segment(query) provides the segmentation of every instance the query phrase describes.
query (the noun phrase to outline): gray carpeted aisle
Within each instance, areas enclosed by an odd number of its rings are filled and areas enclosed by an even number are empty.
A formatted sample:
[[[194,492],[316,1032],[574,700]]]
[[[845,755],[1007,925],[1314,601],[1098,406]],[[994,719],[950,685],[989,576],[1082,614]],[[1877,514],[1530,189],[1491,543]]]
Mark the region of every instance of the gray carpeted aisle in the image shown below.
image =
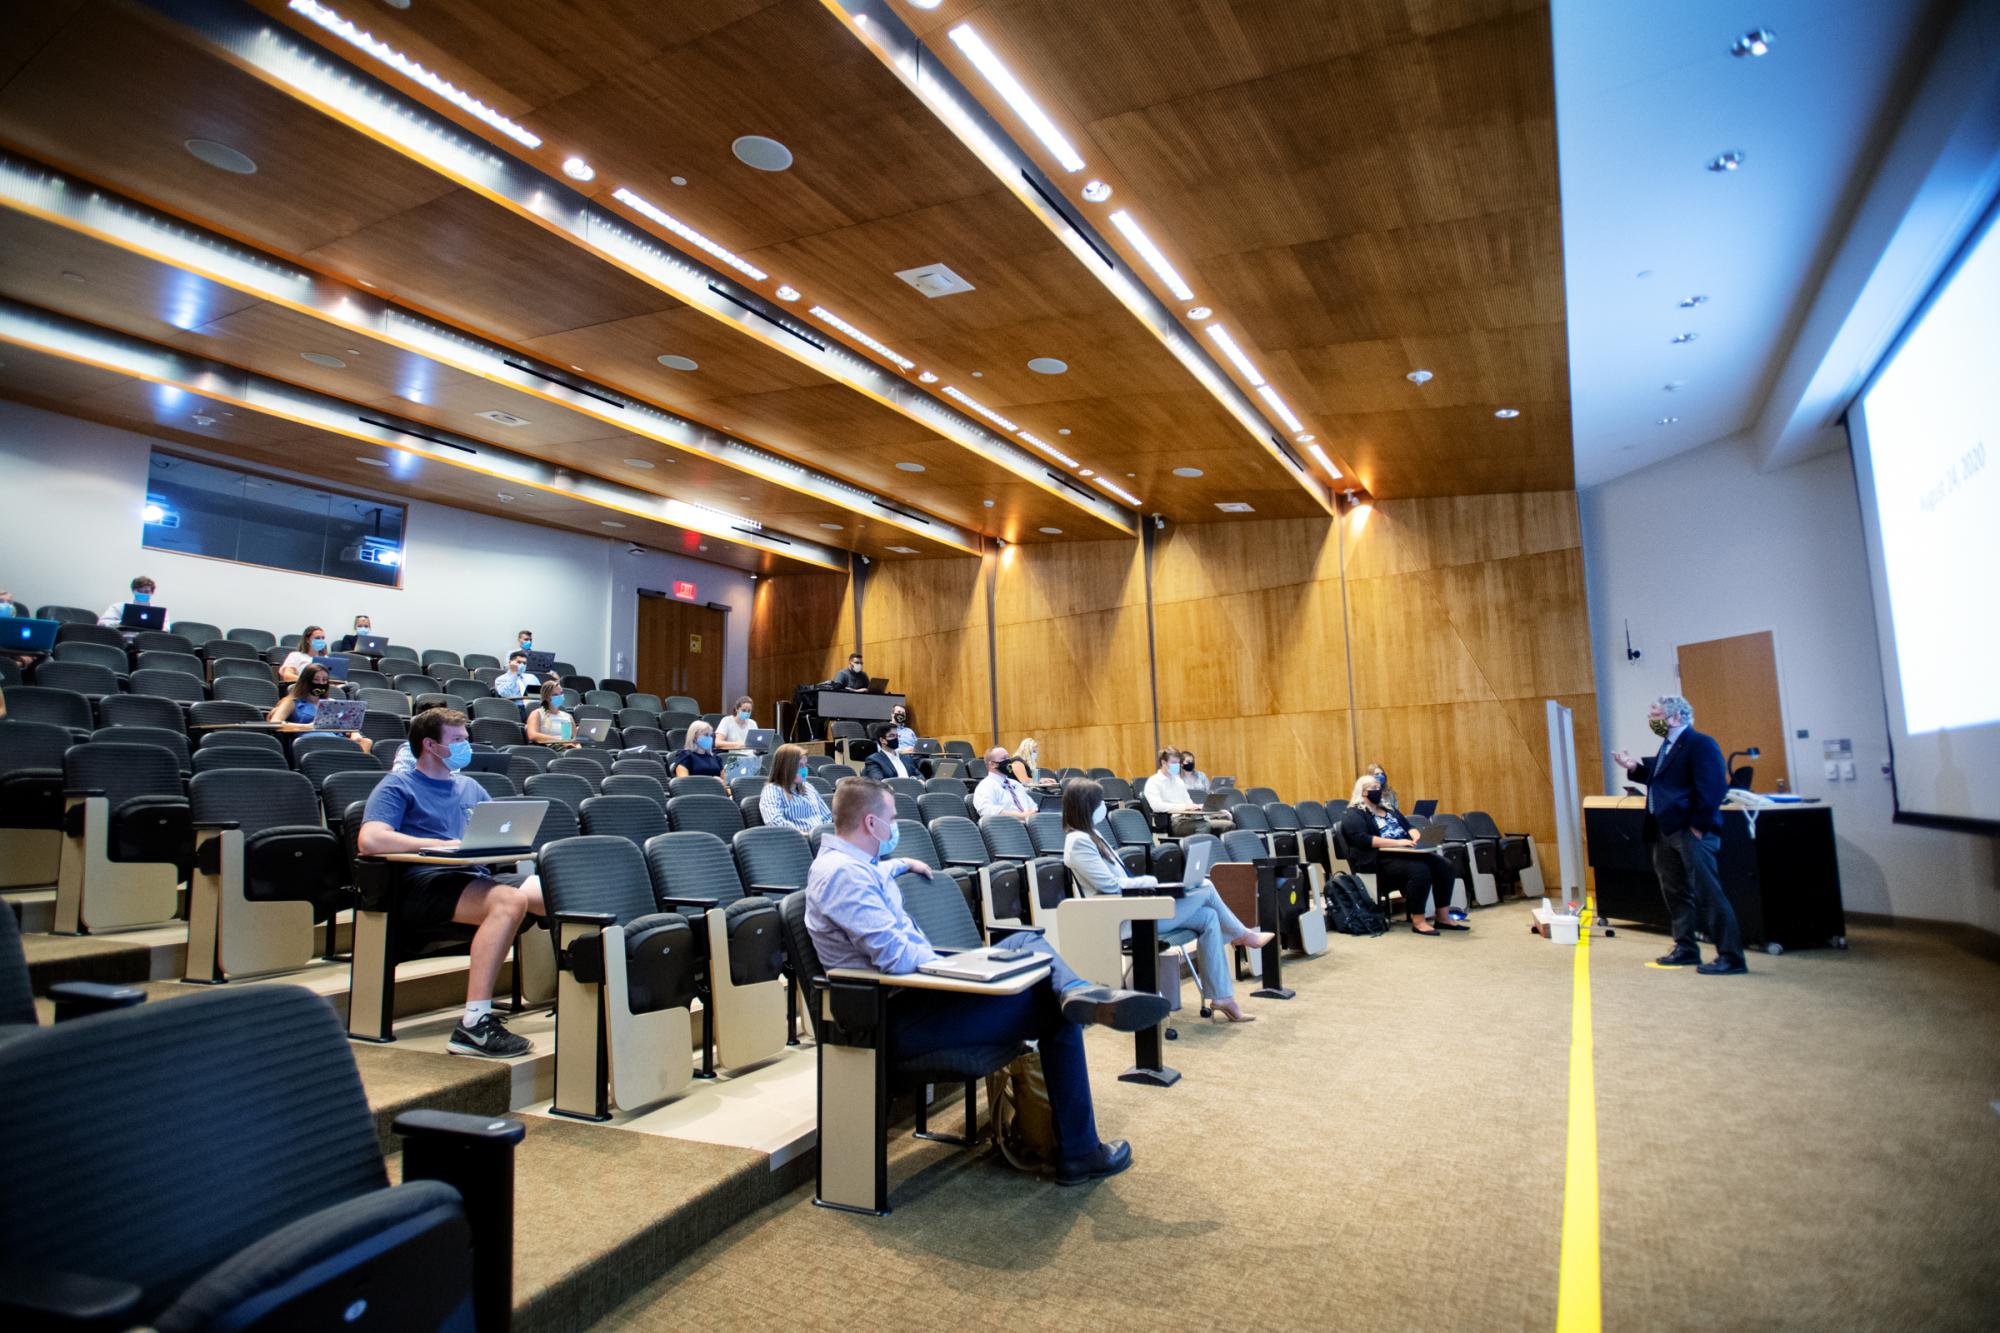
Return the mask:
[[[992,1158],[899,1139],[892,1171],[894,1215],[873,1220],[813,1208],[797,1190],[677,1263],[600,1326],[631,1331],[780,1320],[794,1327],[922,1328],[1001,1321],[1016,1328],[1549,1328],[1556,1317],[1572,953],[1530,937],[1519,905],[1479,913],[1472,936],[1335,941],[1332,954],[1288,973],[1300,996],[1288,1004],[1251,1001],[1265,1021],[1230,1031],[1187,1019],[1168,1053],[1186,1077],[1171,1091],[1117,1084],[1130,1042],[1094,1035],[1091,1061],[1103,1132],[1132,1138],[1139,1161],[1122,1178],[1071,1191],[1014,1173]],[[1592,946],[1607,1327],[1990,1327],[2000,1296],[1992,1238],[2000,1232],[2000,1131],[2000,966],[1930,936],[1861,929],[1853,950],[1752,958],[1755,976],[1735,981],[1644,969],[1662,940],[1632,931]]]

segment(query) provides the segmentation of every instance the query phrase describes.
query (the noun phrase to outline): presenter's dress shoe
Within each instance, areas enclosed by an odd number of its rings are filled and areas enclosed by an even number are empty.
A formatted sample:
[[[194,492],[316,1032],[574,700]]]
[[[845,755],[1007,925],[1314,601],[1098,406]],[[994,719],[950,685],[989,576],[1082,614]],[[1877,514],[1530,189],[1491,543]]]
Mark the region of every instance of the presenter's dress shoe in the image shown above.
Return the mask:
[[[1718,958],[1709,962],[1700,964],[1696,968],[1697,973],[1704,975],[1736,975],[1747,974],[1748,970],[1747,965],[1741,961],[1731,962]]]
[[[1665,967],[1694,966],[1700,964],[1701,960],[1698,953],[1687,953],[1673,952],[1656,959],[1657,966]]]
[[[1116,1175],[1129,1167],[1132,1162],[1131,1150],[1127,1141],[1117,1140],[1099,1145],[1093,1154],[1079,1160],[1061,1162],[1056,1179],[1058,1184],[1064,1186],[1080,1185],[1092,1180]]]
[[[1167,999],[1158,993],[1115,989],[1100,984],[1071,988],[1062,995],[1062,1012],[1069,1021],[1082,1025],[1097,1024],[1122,1032],[1139,1032],[1163,1022],[1170,1010]]]

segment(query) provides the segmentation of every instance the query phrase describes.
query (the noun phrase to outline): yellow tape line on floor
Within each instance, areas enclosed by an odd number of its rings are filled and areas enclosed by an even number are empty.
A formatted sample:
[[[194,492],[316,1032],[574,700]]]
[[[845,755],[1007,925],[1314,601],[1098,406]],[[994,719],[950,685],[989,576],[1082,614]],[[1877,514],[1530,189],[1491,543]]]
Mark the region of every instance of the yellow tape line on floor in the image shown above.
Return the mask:
[[[1595,912],[1585,909],[1573,964],[1572,1038],[1570,1050],[1567,1142],[1557,1321],[1557,1333],[1594,1333],[1601,1328],[1599,1198],[1589,966],[1589,932]]]

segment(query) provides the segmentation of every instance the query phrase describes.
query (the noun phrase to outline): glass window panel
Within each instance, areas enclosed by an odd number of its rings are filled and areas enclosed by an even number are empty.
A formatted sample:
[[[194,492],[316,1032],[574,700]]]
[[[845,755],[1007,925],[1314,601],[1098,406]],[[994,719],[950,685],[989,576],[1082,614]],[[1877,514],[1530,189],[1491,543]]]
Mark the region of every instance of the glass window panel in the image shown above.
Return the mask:
[[[154,451],[142,525],[142,544],[146,547],[388,586],[399,586],[405,516],[404,507]]]

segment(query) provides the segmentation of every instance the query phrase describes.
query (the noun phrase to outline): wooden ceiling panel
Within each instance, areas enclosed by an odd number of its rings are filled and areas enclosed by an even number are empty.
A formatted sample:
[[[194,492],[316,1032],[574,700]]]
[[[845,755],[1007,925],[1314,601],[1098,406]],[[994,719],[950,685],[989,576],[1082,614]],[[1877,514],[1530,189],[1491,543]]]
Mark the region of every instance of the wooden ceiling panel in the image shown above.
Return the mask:
[[[223,218],[247,240],[295,254],[451,191],[450,182],[326,118],[300,115],[298,105],[285,95],[192,50],[172,28],[124,7],[93,0],[43,46],[0,92],[0,141],[40,160],[98,181],[116,181],[119,189],[191,218]],[[206,165],[186,151],[185,140],[214,139],[250,156],[258,170],[244,176]]]
[[[658,403],[685,406],[732,394],[753,394],[827,385],[820,372],[756,343],[704,313],[682,304],[667,309],[526,339],[524,346],[552,362],[589,368],[590,372]],[[697,371],[671,370],[657,362],[660,355],[684,356],[697,362]]]
[[[116,325],[138,336],[160,341],[175,341],[188,331],[259,304],[259,299],[187,272],[165,266],[7,209],[0,209],[0,293],[33,305],[62,310],[97,324]]]

